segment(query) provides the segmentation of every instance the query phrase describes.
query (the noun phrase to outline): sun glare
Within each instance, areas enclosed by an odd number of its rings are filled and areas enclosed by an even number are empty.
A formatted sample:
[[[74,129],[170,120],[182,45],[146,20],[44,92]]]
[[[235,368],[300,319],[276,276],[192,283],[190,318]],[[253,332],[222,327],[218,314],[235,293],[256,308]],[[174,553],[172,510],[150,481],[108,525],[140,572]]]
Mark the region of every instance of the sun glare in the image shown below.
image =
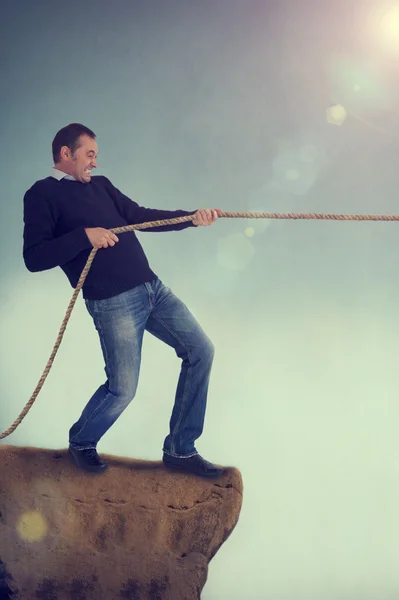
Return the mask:
[[[395,5],[387,9],[382,15],[379,22],[379,27],[382,40],[390,45],[393,45],[399,48],[399,4],[395,4]]]

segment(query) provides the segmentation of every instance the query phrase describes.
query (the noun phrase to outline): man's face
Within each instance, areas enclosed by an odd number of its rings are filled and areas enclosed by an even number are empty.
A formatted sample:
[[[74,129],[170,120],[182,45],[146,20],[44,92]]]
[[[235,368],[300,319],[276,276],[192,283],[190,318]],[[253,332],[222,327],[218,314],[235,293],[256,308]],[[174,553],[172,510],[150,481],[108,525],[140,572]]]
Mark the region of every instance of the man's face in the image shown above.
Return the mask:
[[[91,181],[91,170],[97,167],[98,146],[95,140],[84,134],[79,137],[80,145],[73,156],[69,148],[63,147],[61,151],[61,158],[62,156],[61,166],[63,170],[74,177],[78,182],[87,183]]]

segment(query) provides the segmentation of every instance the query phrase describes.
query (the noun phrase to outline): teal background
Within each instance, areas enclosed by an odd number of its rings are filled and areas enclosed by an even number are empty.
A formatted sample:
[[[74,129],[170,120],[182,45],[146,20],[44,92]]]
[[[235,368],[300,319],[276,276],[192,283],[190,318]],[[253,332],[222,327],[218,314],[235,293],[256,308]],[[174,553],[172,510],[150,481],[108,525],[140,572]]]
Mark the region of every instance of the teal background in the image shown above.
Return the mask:
[[[81,122],[95,131],[100,151],[96,174],[105,174],[124,193],[146,207],[171,209],[215,207],[228,211],[355,213],[398,214],[398,44],[381,30],[381,15],[393,2],[200,1],[180,0],[49,3],[16,1],[4,8],[0,21],[2,180],[0,234],[0,431],[7,429],[28,401],[47,362],[73,290],[60,269],[31,275],[22,261],[22,201],[25,190],[52,170],[51,142],[57,130],[71,122]],[[139,236],[154,270],[191,309],[216,346],[205,430],[197,446],[206,459],[240,468],[246,488],[238,528],[212,561],[202,600],[392,600],[399,596],[399,468],[397,366],[399,352],[398,299],[398,223],[221,219],[210,227],[181,232]],[[79,297],[54,365],[35,404],[20,426],[2,443],[65,449],[69,428],[104,377],[102,355],[94,327]],[[99,444],[99,452],[159,461],[179,374],[179,362],[172,350],[146,335],[138,394],[130,406]],[[331,105],[342,105],[346,119],[339,124]]]

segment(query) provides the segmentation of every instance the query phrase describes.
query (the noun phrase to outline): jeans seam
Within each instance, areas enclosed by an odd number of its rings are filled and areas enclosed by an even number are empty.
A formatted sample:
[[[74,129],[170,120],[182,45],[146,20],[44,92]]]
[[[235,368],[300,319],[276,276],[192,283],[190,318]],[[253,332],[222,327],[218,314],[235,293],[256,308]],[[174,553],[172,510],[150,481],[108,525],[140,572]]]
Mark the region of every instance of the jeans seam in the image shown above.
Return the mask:
[[[182,418],[185,406],[185,402],[187,394],[186,391],[187,383],[188,385],[189,376],[187,375],[182,396],[181,408],[178,417],[177,421],[172,433],[172,437],[176,432],[181,423]],[[166,329],[174,338],[178,340],[187,353],[188,358],[191,365],[191,354],[189,350],[176,334],[167,327],[165,323],[152,313],[152,317]],[[172,448],[174,447],[172,442]]]
[[[82,425],[79,431],[75,433],[74,437],[78,436],[82,431],[89,419],[92,419],[97,414],[99,410],[103,405],[104,403],[112,393],[108,392],[101,402],[95,409],[86,419]],[[103,340],[104,344],[105,361],[106,365],[108,361],[108,355],[106,345],[104,339]],[[99,321],[97,323],[99,336],[102,336],[103,334]]]
[[[89,419],[93,419],[98,412],[103,406],[108,397],[113,395],[112,394],[111,392],[108,392],[101,402],[89,416],[88,416],[80,429],[74,436],[75,437],[81,433]]]
[[[144,284],[147,290],[149,303],[149,307],[150,311],[152,310],[153,306],[151,296],[151,291],[152,293],[151,287],[151,283],[153,282],[147,282]]]
[[[164,450],[163,449],[164,454],[166,454],[169,456],[176,458],[190,458],[193,456],[197,455],[198,453],[199,452],[195,451],[187,455],[181,455],[173,454]]]

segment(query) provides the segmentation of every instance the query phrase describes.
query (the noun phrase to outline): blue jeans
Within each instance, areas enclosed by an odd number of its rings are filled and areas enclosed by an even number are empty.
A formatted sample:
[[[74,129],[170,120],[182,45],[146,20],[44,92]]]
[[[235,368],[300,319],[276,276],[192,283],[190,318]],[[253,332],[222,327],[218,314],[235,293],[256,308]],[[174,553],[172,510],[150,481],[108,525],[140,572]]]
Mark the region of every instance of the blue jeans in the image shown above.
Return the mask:
[[[214,346],[186,306],[158,279],[138,286],[116,296],[102,300],[85,300],[86,307],[93,320],[99,336],[105,363],[106,382],[98,388],[85,407],[79,419],[69,430],[69,445],[77,449],[95,448],[100,439],[118,418],[135,396],[139,377],[143,335],[146,330],[173,348],[182,362],[170,424],[170,430],[164,442],[163,452],[176,457],[189,457],[196,454],[195,441],[203,431],[209,381],[214,355]]]

